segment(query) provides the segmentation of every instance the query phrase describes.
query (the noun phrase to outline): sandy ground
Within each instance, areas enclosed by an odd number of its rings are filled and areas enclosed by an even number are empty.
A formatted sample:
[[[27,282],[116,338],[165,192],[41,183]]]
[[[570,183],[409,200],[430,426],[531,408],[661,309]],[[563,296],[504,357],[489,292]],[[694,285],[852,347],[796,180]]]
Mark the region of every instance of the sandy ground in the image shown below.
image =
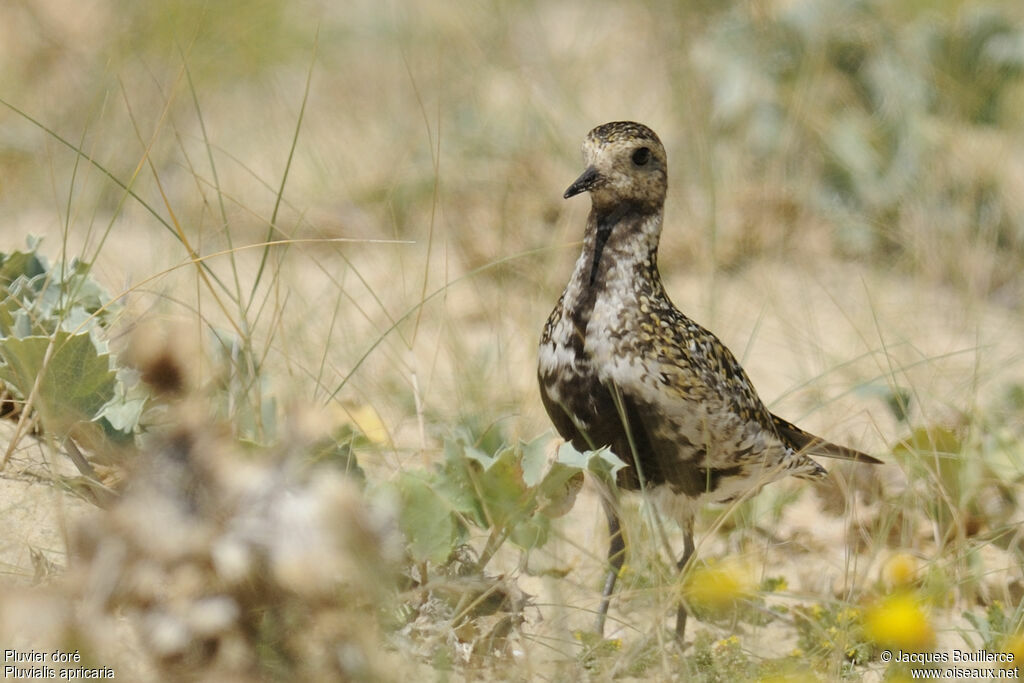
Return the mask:
[[[67,532],[81,515],[96,508],[78,497],[67,493],[52,484],[51,470],[44,460],[42,448],[29,437],[15,453],[0,476],[0,498],[3,502],[3,509],[0,515],[0,565],[5,575],[4,583],[10,586],[21,586],[46,580],[52,572],[59,573],[67,564]],[[74,477],[77,473],[64,456],[60,456],[53,469],[59,475]],[[13,434],[13,424],[0,424],[0,440],[6,445]]]

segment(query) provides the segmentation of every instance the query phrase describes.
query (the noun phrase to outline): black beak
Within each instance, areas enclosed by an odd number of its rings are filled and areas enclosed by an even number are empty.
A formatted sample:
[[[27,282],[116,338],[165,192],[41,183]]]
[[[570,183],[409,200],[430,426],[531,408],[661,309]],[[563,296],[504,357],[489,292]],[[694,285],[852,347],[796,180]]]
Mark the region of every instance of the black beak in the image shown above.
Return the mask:
[[[566,199],[570,198],[583,192],[589,191],[596,187],[601,179],[600,174],[594,166],[589,166],[565,192],[563,196]]]

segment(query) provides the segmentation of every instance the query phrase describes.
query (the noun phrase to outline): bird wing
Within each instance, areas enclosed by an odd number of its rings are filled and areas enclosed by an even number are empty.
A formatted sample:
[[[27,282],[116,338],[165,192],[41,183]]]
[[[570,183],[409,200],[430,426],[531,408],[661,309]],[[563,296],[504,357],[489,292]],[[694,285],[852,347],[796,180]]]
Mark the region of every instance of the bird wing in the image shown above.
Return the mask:
[[[823,471],[807,455],[818,455],[871,463],[881,462],[857,450],[833,444],[803,430],[771,413],[761,400],[748,376],[730,350],[712,333],[674,309],[660,312],[673,323],[661,327],[655,354],[646,356],[640,368],[632,363],[618,365],[618,372],[613,371],[613,382],[626,394],[662,416],[656,437],[670,437],[670,431],[703,453],[699,459],[712,467],[727,467],[738,463],[760,461],[767,452],[775,452],[779,458],[784,458],[783,449],[794,450],[796,468],[817,472]]]
[[[872,464],[884,464],[883,462],[875,458],[855,449],[835,444],[804,430],[774,414],[770,414],[776,430],[785,442],[797,451],[811,455],[821,456]]]
[[[768,463],[772,463],[784,457],[788,447],[775,430],[770,414],[758,397],[745,373],[725,347],[708,332],[699,333],[692,329],[680,338],[669,341],[663,340],[637,354],[620,353],[613,359],[598,364],[604,376],[603,382],[636,408],[655,451],[664,451],[664,458],[703,467],[728,469],[749,463],[762,463],[769,453]]]

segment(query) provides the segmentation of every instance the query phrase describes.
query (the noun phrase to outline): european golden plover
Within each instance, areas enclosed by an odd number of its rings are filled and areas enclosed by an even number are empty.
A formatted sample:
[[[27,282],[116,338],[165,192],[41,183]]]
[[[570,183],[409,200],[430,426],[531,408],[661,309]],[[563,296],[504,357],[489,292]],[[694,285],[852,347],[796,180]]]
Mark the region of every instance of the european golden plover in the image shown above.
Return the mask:
[[[591,130],[582,146],[586,171],[564,192],[565,199],[589,191],[592,203],[580,256],[565,290],[546,323],[539,349],[539,379],[543,404],[560,435],[582,451],[607,446],[628,465],[618,472],[619,489],[645,489],[682,524],[685,546],[678,565],[680,572],[693,554],[693,519],[701,504],[727,502],[755,493],[766,484],[788,475],[815,480],[827,474],[809,455],[825,456],[870,463],[881,462],[865,454],[821,439],[772,414],[761,401],[741,365],[717,337],[681,313],[667,297],[656,263],[667,187],[666,152],[655,132],[635,122],[610,122]],[[608,497],[604,500],[610,534],[609,567],[596,627],[602,634],[611,594],[624,559],[625,548],[615,501]],[[676,634],[682,640],[687,613],[682,604],[677,611]]]

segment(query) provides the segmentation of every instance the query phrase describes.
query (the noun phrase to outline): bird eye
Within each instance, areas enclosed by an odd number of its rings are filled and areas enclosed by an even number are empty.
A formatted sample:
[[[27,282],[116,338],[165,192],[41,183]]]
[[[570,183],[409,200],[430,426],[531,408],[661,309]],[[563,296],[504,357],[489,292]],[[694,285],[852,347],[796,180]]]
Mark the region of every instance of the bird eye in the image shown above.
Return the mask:
[[[640,147],[634,151],[631,157],[633,162],[637,166],[643,166],[647,164],[651,156],[650,149],[646,147]]]

